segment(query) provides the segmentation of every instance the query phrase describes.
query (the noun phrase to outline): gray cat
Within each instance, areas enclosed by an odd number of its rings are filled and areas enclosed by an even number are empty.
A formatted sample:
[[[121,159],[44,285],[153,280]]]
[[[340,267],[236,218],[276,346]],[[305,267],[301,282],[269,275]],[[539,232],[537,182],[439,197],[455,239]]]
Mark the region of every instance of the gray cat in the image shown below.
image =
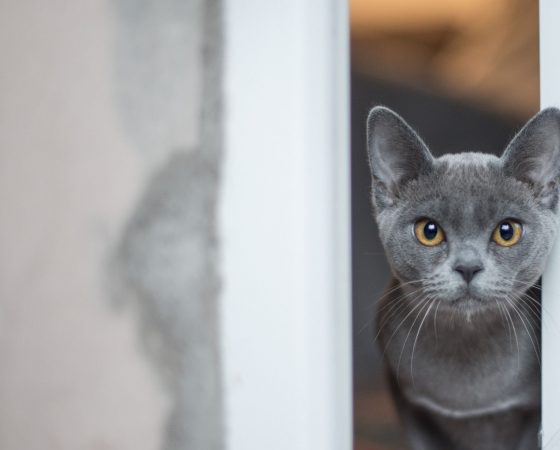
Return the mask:
[[[540,300],[538,283],[554,240],[557,227],[558,185],[560,174],[560,109],[547,109],[536,115],[514,138],[501,157],[479,153],[448,154],[435,159],[417,134],[395,113],[383,106],[370,111],[368,119],[368,152],[373,182],[372,199],[381,237],[393,274],[389,289],[379,301],[377,325],[378,339],[382,348],[394,397],[412,449],[489,450],[537,449],[540,421]]]

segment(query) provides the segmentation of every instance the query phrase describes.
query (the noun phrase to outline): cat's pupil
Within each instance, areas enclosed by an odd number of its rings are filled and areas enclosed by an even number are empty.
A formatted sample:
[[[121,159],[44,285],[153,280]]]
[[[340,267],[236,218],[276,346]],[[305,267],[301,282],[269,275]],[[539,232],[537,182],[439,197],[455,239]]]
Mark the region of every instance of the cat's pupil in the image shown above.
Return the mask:
[[[427,222],[425,226],[424,227],[424,235],[428,240],[432,240],[436,237],[438,229],[437,230],[437,225],[433,222]]]
[[[500,226],[500,237],[506,241],[508,241],[513,237],[514,233],[514,229],[513,226],[509,223],[507,222],[503,222]]]

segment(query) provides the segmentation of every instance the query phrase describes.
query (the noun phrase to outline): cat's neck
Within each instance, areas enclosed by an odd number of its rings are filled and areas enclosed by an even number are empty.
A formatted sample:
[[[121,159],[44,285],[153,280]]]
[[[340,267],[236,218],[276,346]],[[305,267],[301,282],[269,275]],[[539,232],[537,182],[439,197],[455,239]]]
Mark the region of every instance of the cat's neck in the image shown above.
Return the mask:
[[[439,404],[455,408],[464,405],[466,395],[468,409],[493,407],[516,392],[523,390],[520,380],[533,380],[533,375],[538,373],[540,361],[540,331],[537,316],[530,321],[529,316],[511,307],[506,310],[502,307],[490,305],[486,308],[469,314],[454,307],[445,307],[442,299],[440,303],[423,301],[421,297],[414,300],[395,279],[388,294],[382,298],[378,308],[377,331],[384,357],[393,375],[403,388],[408,387],[414,395],[426,396],[435,400]],[[525,397],[538,398],[538,381],[522,400],[530,403]]]

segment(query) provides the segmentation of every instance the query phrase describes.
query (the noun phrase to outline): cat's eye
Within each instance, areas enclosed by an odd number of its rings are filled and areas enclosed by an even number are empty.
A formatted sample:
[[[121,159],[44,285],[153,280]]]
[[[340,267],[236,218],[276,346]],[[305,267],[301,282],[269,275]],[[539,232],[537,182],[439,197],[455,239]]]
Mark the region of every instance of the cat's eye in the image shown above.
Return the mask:
[[[511,219],[501,221],[495,229],[492,235],[492,240],[499,245],[504,247],[508,247],[512,246],[517,243],[520,239],[522,235],[522,225],[518,222]]]
[[[414,227],[414,232],[417,239],[420,243],[426,246],[435,246],[441,244],[445,240],[445,236],[443,231],[441,227],[434,221],[430,219],[425,218],[417,221]]]

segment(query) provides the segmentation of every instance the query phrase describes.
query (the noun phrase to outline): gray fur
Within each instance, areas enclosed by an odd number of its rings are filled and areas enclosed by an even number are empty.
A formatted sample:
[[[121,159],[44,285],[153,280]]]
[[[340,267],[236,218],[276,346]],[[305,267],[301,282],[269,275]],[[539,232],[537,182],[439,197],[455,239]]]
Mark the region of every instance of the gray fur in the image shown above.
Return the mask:
[[[504,449],[538,449],[538,432],[540,424],[540,298],[537,285],[553,243],[558,223],[556,214],[560,171],[560,110],[548,109],[535,116],[511,142],[501,158],[481,153],[463,153],[433,158],[426,146],[400,117],[384,107],[372,109],[368,118],[368,150],[373,182],[372,198],[381,238],[394,276],[389,289],[379,302],[378,333],[395,397],[412,449]],[[413,228],[416,221],[426,217],[435,220],[444,230],[447,240],[435,247],[423,246],[414,236]],[[512,217],[523,224],[523,237],[513,247],[501,247],[491,241],[492,232],[501,221]],[[468,284],[455,269],[460,264],[479,265],[483,268]]]

